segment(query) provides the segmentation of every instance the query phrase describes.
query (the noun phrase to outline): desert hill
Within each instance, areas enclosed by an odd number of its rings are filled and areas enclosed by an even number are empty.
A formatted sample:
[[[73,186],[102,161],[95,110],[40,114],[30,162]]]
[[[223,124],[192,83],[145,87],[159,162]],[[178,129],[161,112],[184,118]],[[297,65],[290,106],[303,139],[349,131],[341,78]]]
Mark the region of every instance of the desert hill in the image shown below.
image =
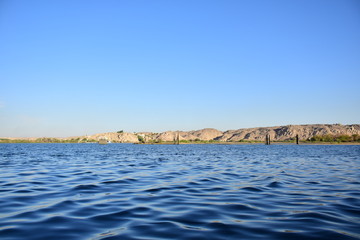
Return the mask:
[[[360,135],[360,124],[345,125],[337,124],[311,124],[307,125],[293,125],[281,126],[267,127],[247,128],[235,130],[229,130],[224,132],[211,128],[206,128],[201,130],[191,131],[168,131],[160,133],[144,132],[133,133],[121,132],[118,133],[114,132],[91,135],[92,136],[86,136],[87,139],[92,140],[96,140],[104,138],[114,142],[135,143],[139,142],[140,138],[146,141],[164,141],[162,142],[172,141],[179,136],[179,140],[189,140],[187,141],[202,140],[206,141],[213,140],[227,142],[236,142],[242,140],[249,140],[264,141],[267,134],[269,134],[272,140],[279,141],[284,141],[294,139],[298,135],[300,139],[307,140],[315,136],[334,135],[348,135],[350,136],[355,134]]]

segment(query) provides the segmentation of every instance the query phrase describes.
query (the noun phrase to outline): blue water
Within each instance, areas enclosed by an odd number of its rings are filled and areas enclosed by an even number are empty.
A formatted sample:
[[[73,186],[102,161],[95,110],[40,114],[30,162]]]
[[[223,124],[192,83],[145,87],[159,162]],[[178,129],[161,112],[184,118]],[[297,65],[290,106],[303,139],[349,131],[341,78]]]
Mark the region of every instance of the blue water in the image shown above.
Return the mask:
[[[360,239],[360,146],[250,145],[148,145],[114,144],[105,145],[91,144],[0,144],[0,239],[173,239]]]

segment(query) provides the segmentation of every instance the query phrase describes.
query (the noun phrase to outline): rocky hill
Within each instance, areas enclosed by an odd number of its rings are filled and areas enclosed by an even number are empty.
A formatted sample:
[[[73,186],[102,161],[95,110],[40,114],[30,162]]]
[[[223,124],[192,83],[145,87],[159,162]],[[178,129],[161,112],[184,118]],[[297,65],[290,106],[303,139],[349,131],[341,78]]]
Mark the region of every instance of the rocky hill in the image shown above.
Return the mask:
[[[269,127],[247,128],[235,130],[230,130],[223,132],[215,129],[209,128],[193,131],[168,131],[160,133],[143,132],[135,133],[129,133],[125,132],[117,133],[110,133],[96,134],[91,136],[81,137],[79,138],[86,138],[90,140],[98,140],[104,138],[114,142],[132,143],[136,143],[143,138],[146,142],[151,141],[163,142],[172,141],[179,136],[179,140],[207,140],[205,141],[213,140],[227,142],[236,142],[242,140],[250,140],[264,141],[267,134],[269,134],[272,140],[279,141],[284,141],[294,139],[298,135],[300,139],[307,140],[315,136],[332,135],[352,135],[356,134],[360,135],[360,124],[347,125],[335,124],[313,124],[311,125],[293,125]]]
[[[253,140],[257,140],[261,141],[265,140],[266,134],[269,134],[271,138],[276,141],[284,141],[295,138],[297,134],[300,139],[306,140],[318,135],[347,135],[360,134],[360,124],[352,125],[328,124],[316,124],[312,125],[292,125],[271,127],[255,128],[251,128],[235,130],[231,130],[227,131],[220,137],[215,140],[226,141]]]

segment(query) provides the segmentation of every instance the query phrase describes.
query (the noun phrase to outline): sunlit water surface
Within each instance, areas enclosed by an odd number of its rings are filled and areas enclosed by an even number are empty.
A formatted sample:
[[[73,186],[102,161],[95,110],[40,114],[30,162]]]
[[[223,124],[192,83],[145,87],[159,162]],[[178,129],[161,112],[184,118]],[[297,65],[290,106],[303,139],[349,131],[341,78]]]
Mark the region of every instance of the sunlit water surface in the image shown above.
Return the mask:
[[[148,145],[114,144],[105,145],[91,144],[0,144],[0,239],[180,239],[360,239],[360,146],[250,145]]]

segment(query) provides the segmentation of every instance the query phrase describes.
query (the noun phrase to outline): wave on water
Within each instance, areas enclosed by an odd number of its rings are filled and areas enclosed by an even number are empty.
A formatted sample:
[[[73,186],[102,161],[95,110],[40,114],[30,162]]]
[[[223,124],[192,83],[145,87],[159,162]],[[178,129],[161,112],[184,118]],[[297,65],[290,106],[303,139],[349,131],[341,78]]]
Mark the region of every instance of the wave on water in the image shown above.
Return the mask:
[[[100,145],[92,144],[0,144],[0,240],[22,239],[195,239],[360,239],[360,191],[359,186],[360,146],[232,145],[144,145],[118,144]]]

